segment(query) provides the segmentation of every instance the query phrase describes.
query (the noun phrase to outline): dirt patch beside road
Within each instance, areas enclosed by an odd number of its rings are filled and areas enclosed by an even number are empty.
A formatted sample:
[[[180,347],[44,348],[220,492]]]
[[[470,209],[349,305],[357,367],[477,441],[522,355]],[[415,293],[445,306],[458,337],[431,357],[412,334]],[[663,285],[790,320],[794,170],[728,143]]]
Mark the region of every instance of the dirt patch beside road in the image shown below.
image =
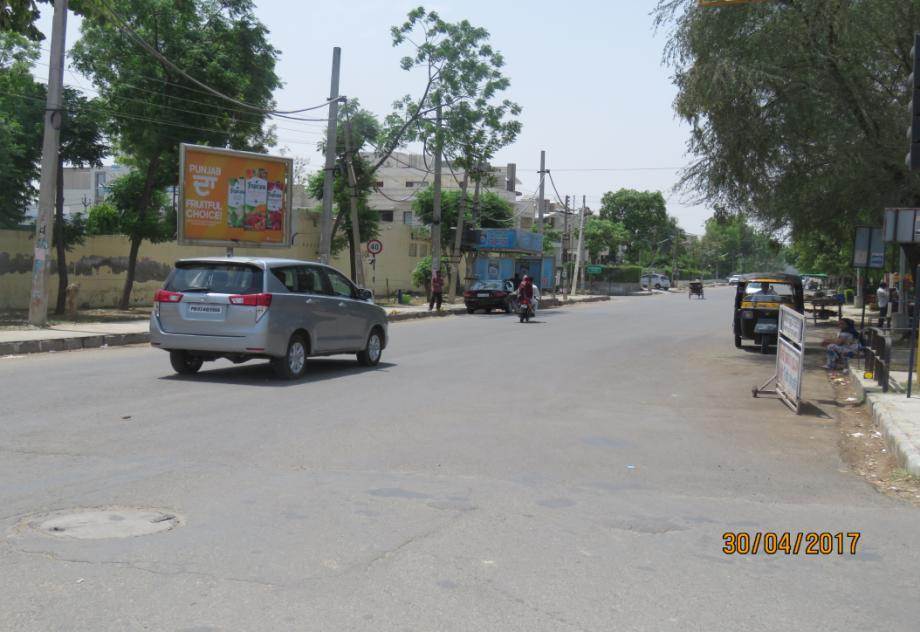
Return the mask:
[[[884,438],[878,430],[870,413],[859,401],[858,395],[851,383],[849,376],[843,373],[833,373],[829,376],[833,389],[837,405],[836,414],[840,431],[839,445],[842,458],[853,471],[863,477],[881,493],[920,507],[920,479],[911,476],[899,466],[895,455],[889,450]]]

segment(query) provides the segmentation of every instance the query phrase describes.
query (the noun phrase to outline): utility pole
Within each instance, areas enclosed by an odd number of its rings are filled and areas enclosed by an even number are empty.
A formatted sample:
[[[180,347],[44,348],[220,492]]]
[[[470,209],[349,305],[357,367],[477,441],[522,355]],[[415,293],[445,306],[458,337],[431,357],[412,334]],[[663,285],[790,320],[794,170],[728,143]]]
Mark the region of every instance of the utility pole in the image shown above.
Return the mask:
[[[568,208],[569,202],[569,196],[565,195],[562,246],[562,270],[561,279],[563,300],[566,299],[568,288],[567,261],[569,240],[568,225],[568,218],[569,212]]]
[[[672,269],[671,273],[673,278],[672,277],[672,287],[678,288],[678,285],[677,260],[678,252],[677,254],[678,243],[678,239],[674,238],[672,241]]]
[[[540,172],[538,206],[538,232],[542,234],[544,231],[544,211],[545,175],[547,172],[545,168],[545,151],[541,149],[540,156]]]
[[[586,281],[586,270],[585,268],[586,256],[584,239],[580,237],[580,246],[579,251],[582,264],[580,270],[580,284],[583,288],[587,288]],[[585,217],[587,212],[586,201],[586,195],[583,195],[582,202],[582,232],[584,229]]]
[[[47,323],[48,296],[50,273],[50,246],[53,229],[55,190],[58,178],[60,129],[63,115],[62,106],[66,24],[68,0],[57,0],[54,4],[48,87],[44,120],[44,132],[41,169],[38,214],[36,220],[36,227],[29,312],[29,321],[33,326],[44,327]]]
[[[440,271],[441,255],[441,204],[442,138],[441,134],[442,116],[442,109],[439,101],[436,111],[435,148],[433,186],[433,213],[431,231],[432,244],[431,245],[432,261],[431,265],[432,277]]]
[[[329,110],[326,139],[326,146],[323,191],[321,227],[319,250],[319,261],[328,265],[331,256],[332,228],[332,213],[337,140],[337,121],[341,51],[341,47],[334,47],[333,52]]]
[[[572,295],[577,295],[579,270],[582,263],[582,252],[584,240],[584,232],[585,210],[582,206],[579,222],[579,231],[578,244],[576,254],[576,258],[575,271],[573,275],[573,282]]]
[[[365,287],[365,282],[361,247],[357,201],[357,186],[353,162],[353,158],[351,146],[352,128],[350,119],[346,119],[345,141],[348,178],[351,191],[350,200],[350,216],[352,239],[352,248],[353,268],[355,272],[354,282],[360,287]]]

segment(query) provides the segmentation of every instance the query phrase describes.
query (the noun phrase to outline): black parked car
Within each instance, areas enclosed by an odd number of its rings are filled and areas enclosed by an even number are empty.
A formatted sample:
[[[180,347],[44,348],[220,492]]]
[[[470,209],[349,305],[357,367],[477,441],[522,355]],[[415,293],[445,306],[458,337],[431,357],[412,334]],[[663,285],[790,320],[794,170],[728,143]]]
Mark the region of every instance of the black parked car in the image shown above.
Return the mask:
[[[508,313],[514,312],[516,306],[513,283],[508,280],[487,280],[474,282],[464,293],[464,302],[468,313],[472,313],[479,309],[484,309],[487,313],[494,309],[502,310]]]

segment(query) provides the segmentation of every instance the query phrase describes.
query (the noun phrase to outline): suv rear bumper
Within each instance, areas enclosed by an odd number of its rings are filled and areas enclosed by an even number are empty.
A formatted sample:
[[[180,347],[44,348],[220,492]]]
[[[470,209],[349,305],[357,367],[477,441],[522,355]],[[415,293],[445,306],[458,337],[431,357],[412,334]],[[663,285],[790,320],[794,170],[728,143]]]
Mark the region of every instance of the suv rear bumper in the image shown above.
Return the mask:
[[[164,332],[155,314],[151,314],[150,323],[150,341],[152,346],[166,350],[202,351],[216,354],[266,356],[283,356],[287,349],[276,349],[272,347],[271,340],[267,327],[260,327],[258,331],[254,331],[244,336],[220,336],[193,334],[181,334]]]

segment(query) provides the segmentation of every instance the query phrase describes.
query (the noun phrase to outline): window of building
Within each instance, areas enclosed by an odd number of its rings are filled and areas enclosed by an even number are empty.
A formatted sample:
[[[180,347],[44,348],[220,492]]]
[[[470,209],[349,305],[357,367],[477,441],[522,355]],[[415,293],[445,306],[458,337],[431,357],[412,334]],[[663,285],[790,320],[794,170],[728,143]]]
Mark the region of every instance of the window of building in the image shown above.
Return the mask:
[[[419,250],[418,255],[423,258],[427,256],[428,256],[428,245],[426,244],[419,244]]]
[[[383,188],[384,186],[384,182],[382,181],[376,181],[375,183],[375,187],[378,189]]]
[[[394,217],[394,213],[391,209],[390,211],[379,211],[379,220],[383,222],[393,222]]]
[[[407,225],[409,225],[413,224],[413,218],[414,220],[413,212],[411,211],[404,211],[403,214],[403,223]]]
[[[406,188],[411,188],[415,186],[417,184],[413,181],[406,181],[405,184]]]
[[[413,243],[409,243],[409,257],[417,257],[418,255],[418,244]]]

